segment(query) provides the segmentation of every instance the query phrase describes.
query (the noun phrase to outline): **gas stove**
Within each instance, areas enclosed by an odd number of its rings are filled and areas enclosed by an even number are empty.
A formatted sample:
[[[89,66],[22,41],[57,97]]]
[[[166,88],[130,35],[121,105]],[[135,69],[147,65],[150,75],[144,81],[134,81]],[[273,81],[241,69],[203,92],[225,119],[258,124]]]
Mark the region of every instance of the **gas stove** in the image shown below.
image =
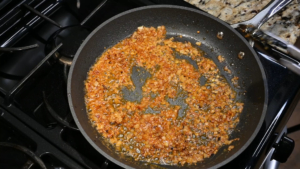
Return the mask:
[[[181,0],[104,0],[100,1],[92,0],[87,1],[75,0],[0,0],[0,7],[0,128],[0,168],[94,168],[120,168],[96,151],[85,139],[76,126],[71,115],[67,99],[66,83],[69,67],[78,48],[87,35],[99,25],[109,18],[124,11],[145,5],[166,4],[180,5],[195,8]],[[254,47],[259,56],[267,74],[268,92],[268,106],[267,113],[262,127],[254,140],[242,154],[222,168],[258,168],[268,161],[267,156],[274,153],[273,158],[280,161],[285,161],[286,155],[277,156],[283,146],[275,140],[285,139],[280,135],[299,99],[300,78],[295,74],[279,64],[276,59],[289,57],[276,50],[267,51],[256,45]]]

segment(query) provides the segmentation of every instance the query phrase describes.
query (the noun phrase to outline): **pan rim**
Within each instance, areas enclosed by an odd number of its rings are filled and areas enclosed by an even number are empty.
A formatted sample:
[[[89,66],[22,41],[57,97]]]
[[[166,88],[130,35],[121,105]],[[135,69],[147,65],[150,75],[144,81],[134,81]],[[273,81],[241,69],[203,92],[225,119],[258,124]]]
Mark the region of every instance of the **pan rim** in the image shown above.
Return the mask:
[[[262,75],[262,79],[264,84],[264,95],[265,95],[263,108],[259,122],[251,136],[245,144],[235,153],[225,160],[209,168],[209,169],[218,168],[228,163],[234,159],[242,153],[252,142],[261,128],[266,115],[268,99],[267,94],[268,96],[268,88],[266,78],[266,74],[263,66],[259,58],[254,50],[241,34],[239,33],[228,24],[220,19],[213,16],[200,10],[187,7],[184,7],[176,5],[153,5],[149,6],[145,6],[132,9],[118,14],[102,23],[96,28],[92,31],[80,46],[75,55],[69,72],[67,83],[67,89],[68,101],[71,112],[75,122],[78,127],[80,131],[88,142],[99,152],[106,158],[118,165],[125,168],[134,168],[127,165],[117,160],[106,153],[102,149],[98,147],[92,139],[87,135],[78,119],[73,106],[71,90],[71,86],[72,76],[75,64],[82,50],[86,45],[89,40],[103,27],[107,24],[116,19],[124,15],[135,12],[147,9],[164,8],[169,8],[185,10],[198,13],[216,21],[228,28],[234,33],[247,45],[258,64],[260,71]]]

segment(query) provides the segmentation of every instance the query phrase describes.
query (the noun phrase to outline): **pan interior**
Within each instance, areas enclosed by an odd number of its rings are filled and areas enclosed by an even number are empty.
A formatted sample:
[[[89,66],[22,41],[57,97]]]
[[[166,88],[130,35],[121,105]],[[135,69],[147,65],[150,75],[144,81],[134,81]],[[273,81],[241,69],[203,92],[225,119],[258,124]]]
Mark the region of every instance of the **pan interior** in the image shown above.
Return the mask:
[[[264,79],[264,72],[256,55],[244,39],[223,22],[199,11],[181,7],[169,6],[154,6],[136,9],[122,14],[115,17],[101,25],[87,38],[78,51],[71,68],[68,83],[68,93],[71,110],[76,123],[85,137],[93,146],[98,151],[110,160],[119,165],[126,168],[183,168],[201,168],[220,167],[231,160],[245,149],[250,143],[260,127],[266,108],[266,100],[265,95],[266,91]],[[222,147],[217,154],[195,165],[187,166],[162,166],[137,162],[131,159],[116,153],[111,147],[107,146],[95,131],[90,123],[86,112],[84,98],[84,82],[87,77],[87,73],[96,60],[103,52],[105,47],[111,47],[131,34],[141,25],[149,27],[151,26],[155,27],[163,25],[167,28],[168,36],[174,36],[179,41],[189,41],[193,44],[199,40],[202,44],[199,48],[205,52],[207,57],[212,59],[217,65],[222,74],[228,81],[234,76],[239,77],[239,82],[240,88],[233,87],[238,94],[237,100],[245,103],[243,112],[240,117],[240,122],[233,133],[231,134],[231,138],[241,138],[231,144],[236,147],[230,151],[227,151],[227,146]],[[225,62],[220,63],[216,60],[218,55],[225,56]],[[224,66],[228,66],[232,73],[231,75],[223,71]],[[217,32],[223,32],[224,36],[222,40],[217,38]],[[238,58],[238,52],[244,52],[246,56],[242,59]],[[182,35],[182,38],[178,38],[177,35]]]

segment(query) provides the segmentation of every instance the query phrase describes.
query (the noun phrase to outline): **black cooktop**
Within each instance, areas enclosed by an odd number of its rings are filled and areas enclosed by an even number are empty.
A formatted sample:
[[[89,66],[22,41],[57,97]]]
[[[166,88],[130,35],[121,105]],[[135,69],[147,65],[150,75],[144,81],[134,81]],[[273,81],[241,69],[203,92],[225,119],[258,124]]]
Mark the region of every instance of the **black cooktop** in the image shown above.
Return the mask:
[[[58,1],[54,0],[20,0],[16,1],[4,0],[0,2],[0,41],[1,47],[9,48],[35,45],[33,49],[10,52],[0,52],[0,168],[37,168],[43,164],[48,168],[119,168],[91,147],[79,131],[73,121],[68,105],[66,87],[66,80],[70,63],[78,47],[82,41],[90,32],[107,19],[121,12],[144,5],[163,4],[171,4],[192,7],[189,3],[179,0],[116,0],[98,1],[94,0],[86,1],[62,0]],[[254,140],[242,154],[222,168],[258,168],[271,148],[277,134],[281,132],[299,98],[300,78],[289,70],[277,63],[276,58],[284,56],[277,51],[269,51],[261,50],[260,46],[254,46],[266,71],[268,87],[268,105],[267,114],[262,127]],[[33,11],[38,11],[48,17],[45,19]],[[75,33],[79,38],[72,39]],[[61,42],[66,45],[59,46]]]

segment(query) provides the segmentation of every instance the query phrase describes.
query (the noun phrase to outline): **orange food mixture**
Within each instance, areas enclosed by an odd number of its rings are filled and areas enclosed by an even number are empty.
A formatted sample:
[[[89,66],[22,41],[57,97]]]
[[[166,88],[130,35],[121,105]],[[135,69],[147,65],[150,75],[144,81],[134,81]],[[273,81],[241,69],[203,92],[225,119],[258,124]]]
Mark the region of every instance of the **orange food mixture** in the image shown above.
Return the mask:
[[[139,27],[133,35],[104,52],[88,73],[88,77],[85,84],[86,88],[86,104],[90,119],[100,134],[115,146],[116,150],[130,156],[137,160],[155,163],[173,165],[198,162],[216,153],[221,146],[230,144],[233,140],[229,140],[229,135],[239,121],[238,115],[242,112],[243,104],[234,101],[236,95],[224,78],[220,76],[218,68],[213,61],[202,56],[202,52],[194,47],[189,43],[175,42],[173,38],[165,40],[166,30],[164,26],[156,28]],[[138,101],[129,101],[124,99],[123,87],[125,87],[133,92],[136,88],[130,76],[133,66],[145,68],[151,75],[145,82],[142,88],[142,99]],[[175,52],[189,57],[196,61],[198,69],[184,59],[175,58]],[[199,80],[203,75],[207,80],[204,85],[199,84]],[[182,105],[173,103],[176,99]]]

